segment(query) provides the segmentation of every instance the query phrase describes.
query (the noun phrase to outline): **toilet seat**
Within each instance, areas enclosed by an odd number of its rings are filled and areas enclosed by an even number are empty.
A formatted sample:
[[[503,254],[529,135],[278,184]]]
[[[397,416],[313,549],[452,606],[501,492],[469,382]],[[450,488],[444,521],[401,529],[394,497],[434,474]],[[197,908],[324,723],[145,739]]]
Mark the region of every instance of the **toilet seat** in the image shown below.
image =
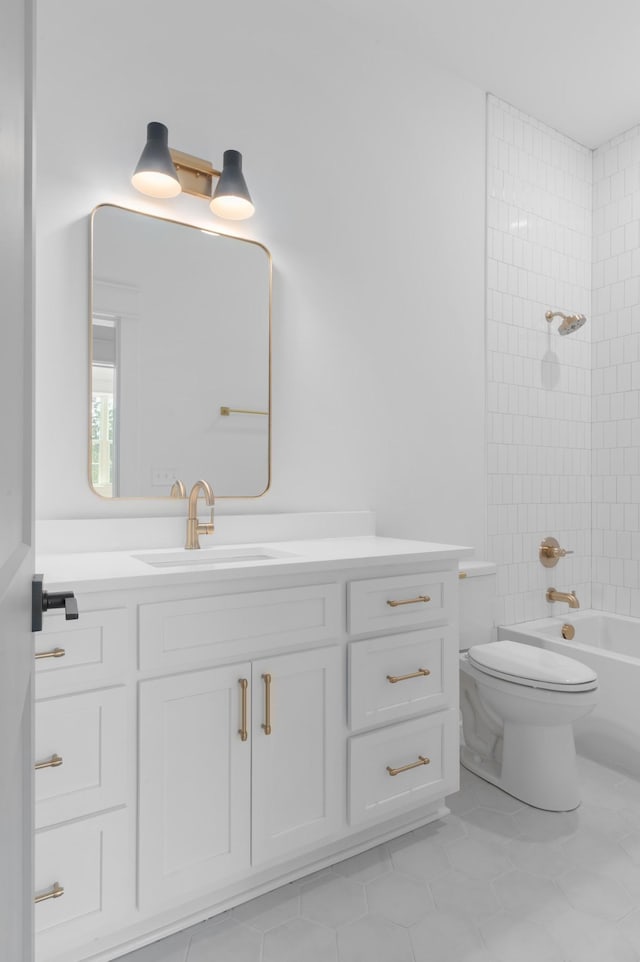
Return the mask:
[[[596,690],[598,683],[597,675],[591,668],[576,660],[544,649],[509,640],[503,640],[471,647],[468,652],[469,662],[481,673],[519,685],[552,691],[573,692],[582,692]]]

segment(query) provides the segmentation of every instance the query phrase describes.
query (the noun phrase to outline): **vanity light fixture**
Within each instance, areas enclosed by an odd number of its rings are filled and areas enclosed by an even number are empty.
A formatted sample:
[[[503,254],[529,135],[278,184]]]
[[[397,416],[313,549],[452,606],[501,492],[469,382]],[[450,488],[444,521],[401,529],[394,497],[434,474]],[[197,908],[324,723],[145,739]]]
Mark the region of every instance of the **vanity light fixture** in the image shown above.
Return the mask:
[[[183,192],[206,199],[213,213],[224,219],[239,220],[251,217],[255,211],[242,170],[242,154],[236,150],[224,150],[222,171],[216,170],[209,161],[168,147],[168,128],[160,122],[152,122],[147,125],[147,142],[132,178],[132,183],[139,191],[152,197],[171,198]],[[217,184],[213,190],[213,177],[217,178]]]

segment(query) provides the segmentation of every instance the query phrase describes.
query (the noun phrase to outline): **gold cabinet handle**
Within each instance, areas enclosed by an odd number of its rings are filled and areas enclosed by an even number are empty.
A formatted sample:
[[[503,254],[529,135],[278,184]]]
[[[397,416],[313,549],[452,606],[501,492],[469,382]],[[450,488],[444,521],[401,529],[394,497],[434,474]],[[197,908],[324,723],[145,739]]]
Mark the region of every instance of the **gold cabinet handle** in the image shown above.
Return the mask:
[[[35,896],[34,903],[37,904],[44,901],[61,897],[64,893],[64,889],[57,881],[54,882],[51,890],[45,893]]]
[[[265,735],[271,735],[272,731],[271,720],[271,685],[272,677],[270,673],[267,673],[262,675],[265,685],[265,721],[261,726],[265,733]]]
[[[394,684],[398,682],[422,676],[426,677],[430,675],[430,670],[424,668],[420,668],[415,672],[399,676],[386,675],[386,677],[389,683]]]
[[[62,657],[66,655],[65,649],[60,648],[56,648],[51,651],[35,653],[35,659],[54,658],[58,658]]]
[[[53,754],[50,759],[35,764],[35,770],[41,770],[47,768],[52,768],[61,766],[63,763],[63,758],[57,754]]]
[[[419,756],[417,761],[398,768],[394,768],[387,766],[386,770],[390,776],[395,776],[401,773],[430,763],[430,759],[424,756]]]
[[[238,731],[242,741],[246,741],[248,737],[247,720],[247,699],[248,679],[242,678],[238,680],[241,687],[241,711],[242,715],[241,720],[241,727]]]
[[[427,603],[431,601],[431,597],[424,595],[412,599],[402,600],[388,600],[387,605],[391,607],[395,607],[405,605],[420,603]]]

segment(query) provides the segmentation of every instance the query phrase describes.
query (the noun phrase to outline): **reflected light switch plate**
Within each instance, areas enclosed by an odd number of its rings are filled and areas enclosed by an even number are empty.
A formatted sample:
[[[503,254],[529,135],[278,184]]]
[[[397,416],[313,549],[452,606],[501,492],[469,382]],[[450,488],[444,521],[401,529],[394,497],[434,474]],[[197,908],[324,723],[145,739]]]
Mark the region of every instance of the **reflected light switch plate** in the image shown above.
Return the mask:
[[[151,482],[153,487],[162,487],[171,486],[178,478],[177,468],[153,468],[151,474]]]

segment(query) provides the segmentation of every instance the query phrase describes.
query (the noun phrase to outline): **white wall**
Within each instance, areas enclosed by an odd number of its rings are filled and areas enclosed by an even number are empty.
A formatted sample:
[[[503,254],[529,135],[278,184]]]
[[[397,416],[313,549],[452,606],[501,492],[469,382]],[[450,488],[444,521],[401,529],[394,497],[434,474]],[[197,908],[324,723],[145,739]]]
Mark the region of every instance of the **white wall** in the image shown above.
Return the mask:
[[[589,607],[591,591],[591,476],[590,324],[563,338],[557,334],[558,319],[549,327],[544,315],[547,309],[590,315],[592,152],[492,96],[488,102],[488,275],[487,280],[488,418],[488,557],[498,562],[499,623],[509,623],[548,616],[552,610],[544,598],[549,585],[565,591],[575,588],[582,606]],[[538,560],[538,544],[547,535],[555,535],[563,546],[576,552],[549,571]]]
[[[593,607],[640,617],[640,382],[640,126],[636,126],[594,151],[594,172],[593,329],[593,456]]]
[[[38,517],[88,517],[178,512],[180,505],[137,502],[105,503],[90,492],[86,478],[87,388],[88,216],[94,204],[111,201],[203,224],[211,223],[207,205],[191,197],[155,203],[130,189],[129,178],[143,144],[146,122],[157,119],[168,124],[172,146],[219,162],[226,146],[241,149],[258,214],[237,231],[266,243],[274,257],[274,390],[273,481],[270,493],[248,509],[266,511],[370,507],[378,512],[381,532],[484,546],[485,488],[483,293],[484,289],[485,97],[478,89],[438,69],[387,50],[359,36],[356,28],[322,3],[300,4],[292,0],[237,0],[232,5],[196,0],[184,9],[160,0],[62,0],[40,4],[38,82]],[[242,502],[229,503],[230,510],[248,510]]]

